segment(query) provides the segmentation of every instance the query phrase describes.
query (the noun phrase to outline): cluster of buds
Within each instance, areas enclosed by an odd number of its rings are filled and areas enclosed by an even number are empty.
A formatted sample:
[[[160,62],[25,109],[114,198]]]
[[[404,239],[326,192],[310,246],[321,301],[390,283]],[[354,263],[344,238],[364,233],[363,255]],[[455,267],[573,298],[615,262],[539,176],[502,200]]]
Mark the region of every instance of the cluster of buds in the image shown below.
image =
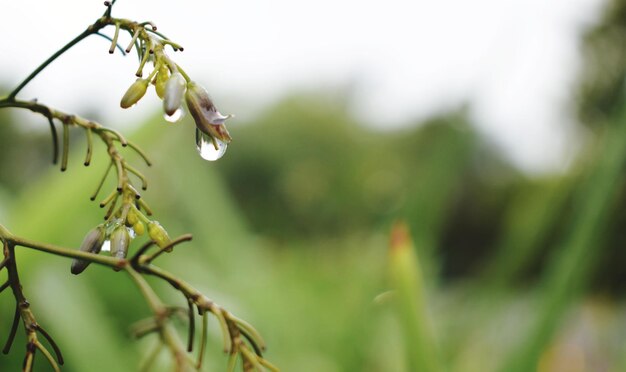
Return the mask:
[[[162,100],[165,119],[170,122],[177,122],[184,116],[183,99],[196,125],[196,140],[200,154],[207,160],[215,160],[222,156],[228,144],[232,139],[224,123],[232,115],[222,115],[217,109],[204,88],[193,81],[189,77],[178,65],[174,63],[164,51],[163,40],[150,38],[150,49],[143,51],[144,55],[138,74],[139,78],[131,85],[121,99],[120,104],[121,108],[128,108],[134,106],[146,93],[150,84],[154,85],[157,96]],[[141,71],[147,60],[152,62],[154,68],[147,78],[141,78]],[[205,148],[209,144],[212,148]]]
[[[86,235],[80,247],[80,251],[89,253],[98,254],[103,250],[109,250],[112,257],[121,259],[125,259],[128,255],[129,247],[131,242],[135,237],[144,235],[146,231],[146,224],[149,239],[160,248],[167,248],[171,242],[171,240],[166,230],[156,221],[150,220],[134,205],[121,207],[115,218],[97,226]],[[82,273],[90,263],[88,260],[74,259],[71,266],[71,272],[76,275]],[[171,247],[165,250],[171,252]]]

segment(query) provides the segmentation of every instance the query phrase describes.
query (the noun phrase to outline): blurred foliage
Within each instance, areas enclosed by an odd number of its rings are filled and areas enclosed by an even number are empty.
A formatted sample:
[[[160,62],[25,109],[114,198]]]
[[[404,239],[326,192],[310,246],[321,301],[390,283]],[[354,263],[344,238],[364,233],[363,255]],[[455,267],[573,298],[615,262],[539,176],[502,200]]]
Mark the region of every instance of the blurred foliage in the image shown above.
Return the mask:
[[[579,115],[583,123],[596,126],[604,123],[609,118],[616,115],[626,98],[624,86],[626,75],[626,18],[626,2],[622,0],[609,0],[605,11],[599,25],[586,34],[584,38],[584,65],[581,88],[579,94],[578,107]]]
[[[46,130],[47,124],[44,118],[40,124],[43,130],[30,130],[19,125],[13,125],[16,120],[12,120],[10,115],[16,111],[10,111],[5,109],[0,111],[0,149],[2,149],[2,156],[0,159],[0,186],[9,193],[14,193],[30,181],[37,178],[39,173],[50,165],[51,161],[45,162],[44,159],[51,159],[52,146],[51,145],[50,132]]]
[[[396,131],[369,130],[355,122],[342,100],[331,99],[325,94],[294,94],[266,109],[250,123],[235,123],[230,127],[234,140],[224,158],[215,163],[205,162],[195,153],[192,122],[171,125],[155,117],[130,137],[152,156],[156,166],[146,171],[150,186],[145,196],[171,234],[193,233],[194,241],[161,260],[165,267],[179,273],[215,300],[253,323],[269,341],[269,358],[286,371],[411,371],[430,357],[411,340],[432,340],[445,370],[458,371],[537,370],[542,371],[620,371],[625,369],[624,264],[624,163],[626,151],[623,85],[626,69],[624,46],[626,18],[624,1],[612,1],[601,23],[585,36],[586,58],[578,105],[581,118],[587,125],[600,125],[570,172],[533,178],[517,171],[474,130],[463,108]],[[66,350],[67,371],[133,370],[151,340],[132,341],[123,330],[149,312],[127,278],[94,265],[78,278],[69,276],[69,261],[20,250],[19,257],[25,289],[40,320]],[[77,247],[85,233],[100,221],[100,210],[88,199],[106,162],[102,147],[94,150],[93,169],[82,167],[83,137],[73,138],[73,157],[66,175],[49,166],[51,148],[48,130],[24,131],[10,111],[0,111],[0,206],[5,223],[14,233],[57,244]],[[396,219],[406,220],[416,248],[399,259],[388,252],[388,234]],[[219,352],[217,327],[214,323],[208,358],[211,371],[221,369],[226,359]],[[11,300],[0,296],[0,329],[7,329],[12,315]],[[19,370],[21,352],[0,358],[0,370]],[[163,286],[169,300],[182,305],[184,300]],[[158,370],[168,370],[167,357],[163,354]]]

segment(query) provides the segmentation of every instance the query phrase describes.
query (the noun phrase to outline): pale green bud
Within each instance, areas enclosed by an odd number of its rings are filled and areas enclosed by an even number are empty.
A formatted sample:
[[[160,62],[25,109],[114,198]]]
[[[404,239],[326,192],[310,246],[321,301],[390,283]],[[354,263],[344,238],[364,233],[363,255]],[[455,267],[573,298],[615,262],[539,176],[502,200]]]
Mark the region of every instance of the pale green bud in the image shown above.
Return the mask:
[[[144,234],[145,232],[145,228],[144,224],[140,221],[139,221],[133,225],[133,229],[138,237]]]
[[[163,108],[165,113],[169,116],[173,115],[180,107],[182,103],[182,98],[185,93],[186,85],[186,81],[182,74],[178,72],[174,72],[171,76],[167,81],[165,86],[165,90],[163,100]]]
[[[127,214],[126,221],[127,226],[131,226],[135,225],[138,221],[138,217],[136,213],[131,209],[132,210],[129,210]]]
[[[100,225],[87,233],[79,249],[80,251],[85,252],[97,254],[99,253],[101,249],[105,239],[105,230],[103,225]],[[84,271],[91,262],[89,261],[78,259],[73,259],[71,266],[71,274],[77,275]]]
[[[201,131],[228,144],[232,139],[225,126],[226,119],[230,118],[230,115],[225,116],[220,113],[216,108],[205,89],[201,86],[193,82],[187,83],[187,90],[185,97],[188,109],[193,117],[197,127]]]
[[[169,71],[169,70],[165,65],[161,65],[161,66],[157,75],[154,82],[155,86],[155,90],[159,98],[163,99],[165,94],[166,86],[166,84],[170,76]]]
[[[128,89],[122,98],[120,104],[121,108],[128,108],[132,106],[138,102],[142,98],[146,92],[147,88],[149,84],[149,80],[140,78],[135,81]]]
[[[122,259],[126,258],[130,242],[130,236],[126,227],[124,226],[120,226],[115,229],[111,235],[111,241],[110,245],[111,249],[111,256]]]
[[[167,232],[159,223],[155,221],[148,222],[148,235],[161,249],[169,244],[171,240]]]

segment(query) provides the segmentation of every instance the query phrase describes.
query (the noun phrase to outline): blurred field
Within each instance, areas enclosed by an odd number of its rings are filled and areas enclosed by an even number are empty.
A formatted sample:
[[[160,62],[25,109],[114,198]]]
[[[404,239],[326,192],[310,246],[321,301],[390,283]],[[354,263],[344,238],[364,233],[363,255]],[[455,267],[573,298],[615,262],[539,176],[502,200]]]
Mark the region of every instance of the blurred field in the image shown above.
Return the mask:
[[[624,225],[624,168],[626,164],[626,108],[623,91],[625,51],[601,48],[621,42],[614,34],[626,30],[626,6],[616,1],[599,27],[586,36],[588,57],[578,101],[581,120],[589,128],[587,144],[567,173],[533,178],[518,171],[477,133],[462,108],[395,132],[366,130],[351,118],[344,103],[334,92],[296,93],[273,105],[248,124],[234,120],[229,127],[234,140],[223,159],[211,164],[196,155],[191,118],[169,125],[158,115],[129,136],[149,154],[156,165],[146,171],[150,186],[144,196],[172,236],[192,232],[195,240],[161,259],[160,264],[182,276],[225,307],[255,325],[269,342],[268,358],[285,371],[555,371],[626,371],[625,342],[626,334]],[[133,341],[126,331],[131,323],[149,314],[138,292],[125,275],[94,266],[78,277],[70,276],[68,260],[20,250],[18,256],[24,288],[40,321],[54,335],[67,356],[65,371],[135,371],[152,339]],[[22,131],[7,110],[0,112],[0,217],[14,234],[76,248],[87,231],[100,222],[102,211],[89,200],[107,160],[101,147],[94,150],[93,167],[82,167],[85,136],[77,130],[72,138],[73,156],[65,175],[48,165],[50,145],[47,131]],[[390,250],[390,234],[395,221],[405,221],[413,238],[399,257]],[[220,352],[217,324],[213,324],[206,370],[223,370],[227,359]],[[19,370],[22,359],[20,332],[12,354],[0,357],[0,370]],[[0,296],[0,330],[9,329],[13,311],[13,298]],[[184,306],[184,298],[163,285],[161,292],[170,302]],[[169,370],[169,355],[159,359],[160,370]]]

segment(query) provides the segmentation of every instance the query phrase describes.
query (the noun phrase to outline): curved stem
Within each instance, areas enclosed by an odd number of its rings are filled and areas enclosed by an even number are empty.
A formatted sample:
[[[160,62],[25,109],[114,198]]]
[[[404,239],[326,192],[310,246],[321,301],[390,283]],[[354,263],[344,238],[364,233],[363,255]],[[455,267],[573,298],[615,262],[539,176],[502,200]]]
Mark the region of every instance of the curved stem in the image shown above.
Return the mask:
[[[155,315],[160,335],[163,341],[169,348],[173,356],[176,363],[176,371],[183,371],[188,362],[187,355],[180,340],[177,336],[177,333],[167,321],[167,311],[162,302],[144,278],[131,266],[127,264],[126,270],[132,279],[139,288]]]
[[[33,79],[52,62],[72,47],[81,41],[88,36],[96,32],[104,26],[98,22],[92,25],[52,55],[46,60],[38,67],[26,78],[7,96],[8,100],[13,100],[18,93]]]

